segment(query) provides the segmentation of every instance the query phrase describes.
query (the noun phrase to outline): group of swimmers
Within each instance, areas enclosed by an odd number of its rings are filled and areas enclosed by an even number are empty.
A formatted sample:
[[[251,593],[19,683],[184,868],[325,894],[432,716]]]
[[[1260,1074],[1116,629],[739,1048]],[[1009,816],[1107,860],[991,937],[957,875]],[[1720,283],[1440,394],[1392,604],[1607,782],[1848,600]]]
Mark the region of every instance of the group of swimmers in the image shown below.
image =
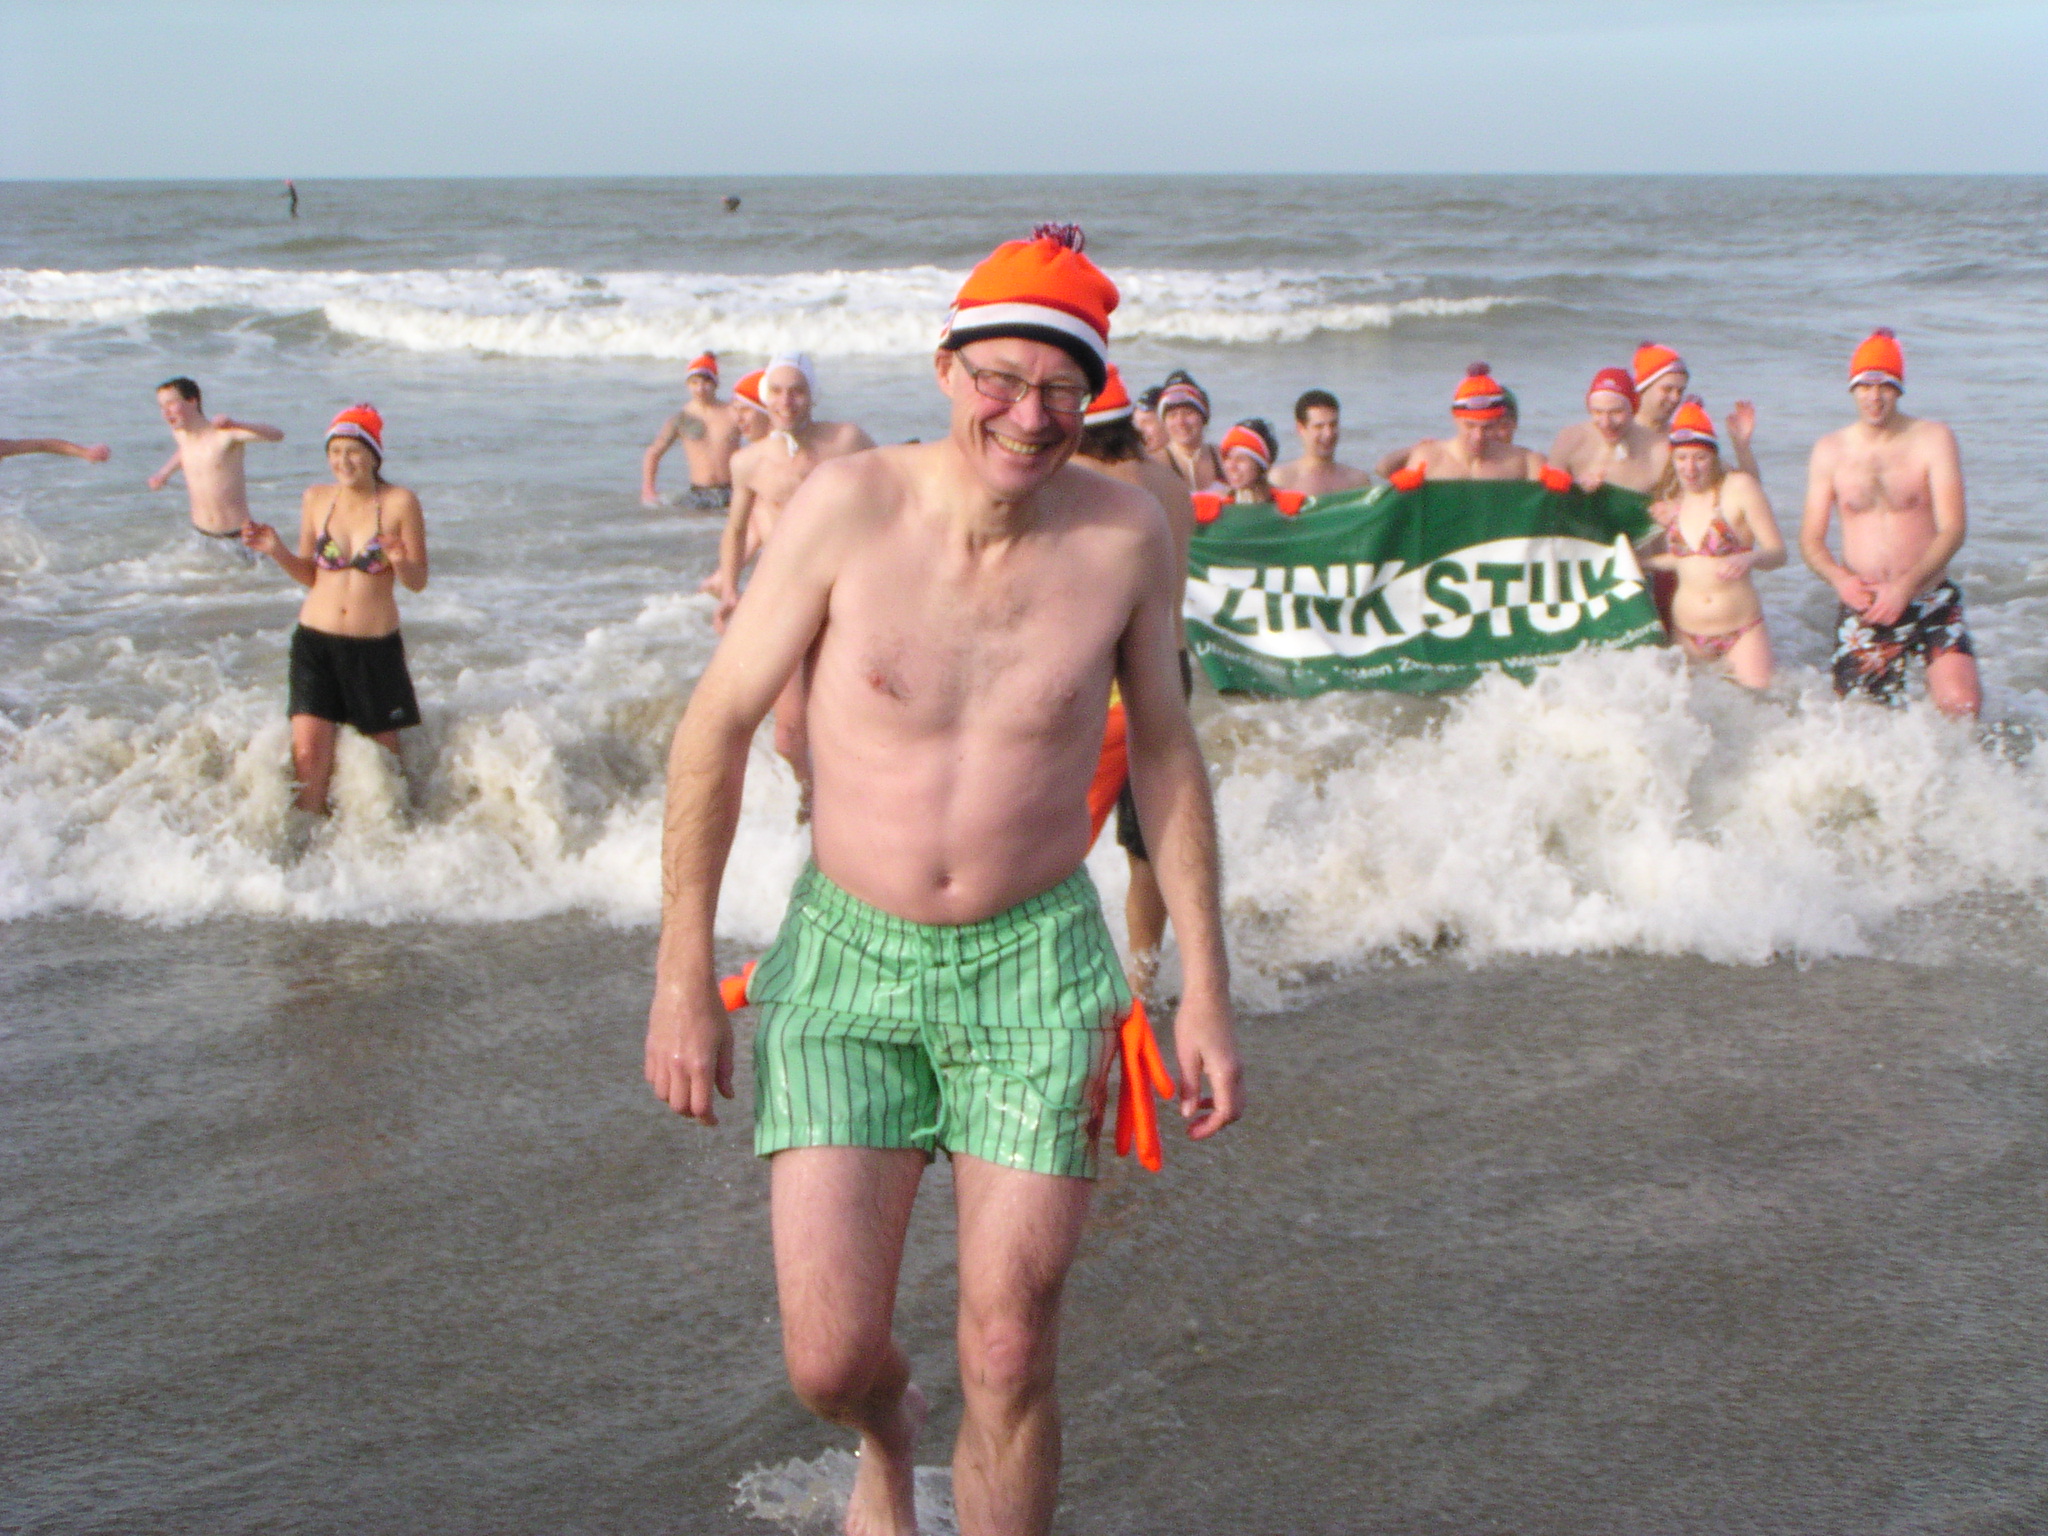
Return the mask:
[[[927,1406],[891,1328],[905,1232],[923,1170],[941,1150],[954,1159],[962,1409],[953,1485],[963,1533],[1047,1531],[1056,1499],[1060,1436],[1055,1380],[1061,1296],[1086,1217],[1114,1059],[1124,1052],[1123,1104],[1172,1096],[1197,1143],[1238,1120],[1244,1101],[1220,914],[1214,807],[1187,705],[1191,679],[1180,623],[1189,541],[1205,510],[1268,501],[1280,517],[1373,478],[1338,462],[1338,402],[1312,390],[1295,411],[1305,452],[1285,465],[1264,422],[1242,421],[1208,445],[1209,397],[1183,372],[1131,399],[1108,359],[1117,292],[1072,226],[1047,226],[997,248],[966,280],[942,329],[932,377],[949,415],[943,438],[877,448],[857,426],[815,419],[816,370],[802,353],[779,356],[720,401],[715,357],[691,365],[691,401],[648,450],[642,490],[652,500],[662,454],[683,443],[696,502],[728,513],[712,590],[721,637],[671,743],[662,846],[662,923],[642,1066],[661,1103],[707,1126],[734,1091],[734,1033],[714,960],[713,923],[755,732],[768,713],[810,796],[813,852],[777,938],[740,992],[759,1012],[754,1037],[754,1150],[771,1160],[771,1220],[788,1376],[806,1406],[861,1437],[849,1531],[914,1532],[913,1454]],[[399,638],[395,585],[425,586],[428,548],[418,498],[383,478],[383,420],[366,404],[337,413],[325,437],[330,480],[305,491],[296,541],[248,515],[243,452],[278,429],[203,413],[198,385],[179,377],[157,391],[178,451],[151,484],[184,473],[198,535],[273,561],[308,590],[292,645],[292,740],[303,808],[322,808],[336,729],[344,722],[390,746],[418,716]],[[1514,397],[1480,366],[1455,388],[1452,436],[1404,448],[1377,467],[1396,487],[1456,477],[1622,486],[1655,498],[1681,642],[1753,683],[1769,672],[1750,573],[1785,556],[1748,451],[1754,413],[1739,403],[1728,419],[1734,469],[1675,352],[1645,346],[1631,370],[1602,369],[1587,392],[1587,417],[1542,455],[1514,443]],[[1858,418],[1814,447],[1800,548],[1843,603],[1836,687],[1894,699],[1906,656],[1924,655],[1936,703],[1960,713],[1977,702],[1968,637],[1946,565],[1963,538],[1962,482],[1952,434],[1898,412],[1905,366],[1894,337],[1874,332],[1849,365]],[[1120,787],[1161,925],[1171,916],[1184,961],[1170,1076],[1155,1060],[1084,863],[1102,815],[1105,713],[1117,724]],[[105,449],[38,440],[0,448],[105,459]],[[1836,510],[1845,524],[1839,564],[1824,542]]]

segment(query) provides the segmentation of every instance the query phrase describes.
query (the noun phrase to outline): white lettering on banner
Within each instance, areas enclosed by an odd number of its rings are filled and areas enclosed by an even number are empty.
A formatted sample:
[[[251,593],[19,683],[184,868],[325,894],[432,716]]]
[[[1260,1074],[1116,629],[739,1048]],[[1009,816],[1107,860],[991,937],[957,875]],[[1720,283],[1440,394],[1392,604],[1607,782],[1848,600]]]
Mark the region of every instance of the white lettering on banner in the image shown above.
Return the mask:
[[[1187,619],[1236,636],[1263,654],[1284,659],[1367,655],[1429,633],[1448,640],[1463,637],[1482,614],[1491,635],[1509,639],[1520,624],[1539,634],[1562,634],[1604,615],[1613,600],[1631,598],[1643,589],[1642,575],[1627,537],[1618,535],[1612,544],[1560,536],[1496,540],[1448,552],[1423,566],[1405,567],[1398,561],[1320,566],[1214,567],[1190,575],[1184,610]]]

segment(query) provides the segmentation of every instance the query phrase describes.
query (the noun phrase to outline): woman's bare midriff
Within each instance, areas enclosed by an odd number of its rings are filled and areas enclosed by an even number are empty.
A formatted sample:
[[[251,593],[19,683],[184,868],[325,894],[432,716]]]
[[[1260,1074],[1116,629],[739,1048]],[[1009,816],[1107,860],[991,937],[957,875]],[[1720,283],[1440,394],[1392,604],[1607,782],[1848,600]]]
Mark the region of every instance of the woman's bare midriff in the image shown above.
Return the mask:
[[[311,630],[355,638],[379,638],[397,631],[401,624],[393,590],[395,578],[390,574],[375,575],[354,569],[318,572],[299,613],[299,622]]]

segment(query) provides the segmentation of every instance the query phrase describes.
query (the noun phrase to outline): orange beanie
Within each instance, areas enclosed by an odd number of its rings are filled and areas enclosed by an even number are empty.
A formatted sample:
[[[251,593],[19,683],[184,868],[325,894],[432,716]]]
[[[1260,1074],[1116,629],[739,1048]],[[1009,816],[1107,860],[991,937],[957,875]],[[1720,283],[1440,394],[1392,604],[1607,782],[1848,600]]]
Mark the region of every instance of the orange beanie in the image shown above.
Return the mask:
[[[1714,425],[1698,396],[1688,395],[1675,412],[1669,429],[1668,440],[1672,447],[1690,444],[1705,445],[1718,451],[1718,440]]]
[[[1110,315],[1120,301],[1115,284],[1083,253],[1084,237],[1078,225],[1041,224],[1029,240],[1006,242],[974,269],[959,292],[939,342],[942,349],[955,349],[980,339],[1008,336],[1045,342],[1065,350],[1081,366],[1093,391],[1100,392],[1106,385]]]
[[[706,376],[716,382],[719,376],[718,360],[714,352],[706,351],[692,361],[685,375],[686,379],[699,375]]]
[[[1635,351],[1632,362],[1635,387],[1639,394],[1656,380],[1672,372],[1689,372],[1681,356],[1671,348],[1654,342],[1644,341]]]
[[[1217,447],[1219,459],[1234,453],[1243,453],[1253,458],[1263,470],[1271,468],[1277,447],[1262,422],[1248,420],[1234,425],[1224,434]]]
[[[1880,326],[1856,348],[1849,365],[1849,380],[1851,387],[1863,383],[1888,383],[1904,392],[1904,366],[1902,350],[1892,329]]]
[[[383,422],[380,414],[372,404],[359,402],[337,414],[330,425],[326,440],[331,441],[338,437],[355,439],[369,446],[381,464],[384,454],[382,443]]]
[[[1134,414],[1134,407],[1116,366],[1112,364],[1108,369],[1106,383],[1093,400],[1084,416],[1084,425],[1088,427],[1100,426],[1128,419]]]
[[[734,397],[766,415],[767,410],[760,396],[760,387],[766,373],[766,369],[759,369],[745,375],[737,381],[733,389]]]
[[[1475,362],[1468,367],[1466,376],[1456,388],[1451,409],[1453,415],[1459,419],[1485,422],[1499,419],[1506,414],[1506,391],[1491,375],[1487,363]]]

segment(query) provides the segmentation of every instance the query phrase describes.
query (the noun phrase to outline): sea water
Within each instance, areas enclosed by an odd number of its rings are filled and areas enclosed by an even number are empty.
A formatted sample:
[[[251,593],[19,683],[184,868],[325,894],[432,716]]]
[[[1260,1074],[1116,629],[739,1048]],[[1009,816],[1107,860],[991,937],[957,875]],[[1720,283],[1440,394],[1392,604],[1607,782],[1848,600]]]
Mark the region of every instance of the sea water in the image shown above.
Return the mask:
[[[637,503],[638,459],[707,345],[732,379],[785,346],[819,358],[822,409],[891,442],[944,430],[929,349],[959,277],[996,240],[1071,218],[1123,290],[1116,352],[1134,385],[1187,366],[1231,418],[1286,420],[1302,388],[1336,391],[1354,463],[1444,428],[1450,386],[1481,358],[1522,397],[1522,441],[1545,448],[1595,371],[1652,337],[1680,348],[1711,411],[1753,398],[1766,487],[1791,537],[1811,439],[1848,419],[1846,354],[1876,324],[1905,340],[1910,407],[1956,425],[1970,488],[1971,538],[1956,563],[1987,686],[1984,727],[1836,702],[1825,682],[1834,597],[1798,565],[1758,578],[1783,676],[1758,698],[1658,651],[1587,657],[1449,699],[1196,700],[1216,787],[1255,1116],[1216,1149],[1173,1151],[1165,1179],[1112,1178],[1070,1305],[1068,1515],[1071,1530],[1393,1530],[2020,1529],[2045,1498],[2035,1461],[2043,1289],[2027,1277],[2045,1163],[2039,1011],[2048,792],[2033,742],[2048,717],[2048,534],[2034,508],[2047,182],[2028,180],[1005,180],[306,183],[297,222],[268,185],[0,187],[0,434],[110,442],[110,464],[22,458],[0,465],[0,894],[8,1119],[6,1524],[38,1529],[760,1529],[819,1517],[845,1469],[779,1386],[757,1172],[731,1126],[711,1138],[665,1122],[637,1082],[667,739],[708,653],[716,519]],[[389,474],[424,503],[434,580],[400,602],[424,716],[400,764],[344,735],[331,824],[309,830],[289,812],[283,663],[298,589],[188,537],[181,486],[143,487],[171,447],[150,392],[178,372],[203,382],[207,407],[286,430],[247,454],[255,515],[289,525],[335,409],[368,398],[386,414]],[[760,743],[718,921],[735,961],[767,940],[805,850],[789,775]],[[947,1215],[935,1197],[914,1234],[904,1321],[949,1429]],[[1123,860],[1107,841],[1090,860],[1114,912]]]

